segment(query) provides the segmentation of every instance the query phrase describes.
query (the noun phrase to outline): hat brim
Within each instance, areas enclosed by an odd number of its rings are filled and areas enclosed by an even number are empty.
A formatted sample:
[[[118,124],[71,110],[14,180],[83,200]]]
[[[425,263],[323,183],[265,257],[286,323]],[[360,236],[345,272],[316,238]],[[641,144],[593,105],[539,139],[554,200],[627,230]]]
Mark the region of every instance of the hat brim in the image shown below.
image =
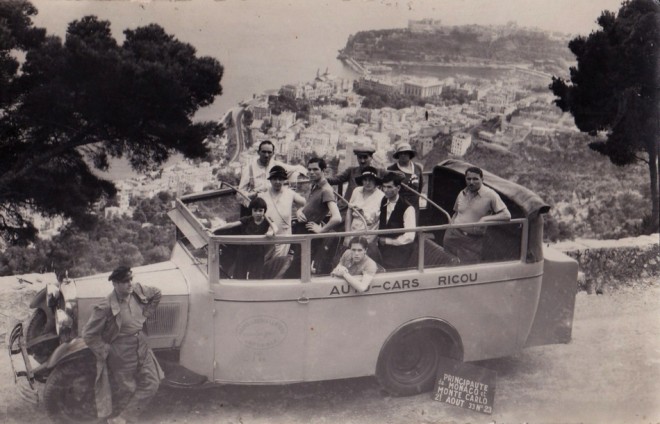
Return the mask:
[[[288,176],[285,174],[281,174],[280,173],[276,174],[270,175],[266,178],[269,180],[276,178],[286,180],[288,179]]]
[[[383,184],[382,183],[382,179],[379,178],[379,177],[371,175],[369,175],[365,177],[374,179],[377,185]],[[358,176],[354,178],[356,179],[355,180],[358,185],[361,186],[363,185],[363,178],[366,178],[362,176]]]
[[[398,159],[399,155],[402,153],[409,153],[411,157],[412,158],[416,156],[416,152],[412,150],[401,150],[403,151],[398,151],[393,154],[394,159]]]

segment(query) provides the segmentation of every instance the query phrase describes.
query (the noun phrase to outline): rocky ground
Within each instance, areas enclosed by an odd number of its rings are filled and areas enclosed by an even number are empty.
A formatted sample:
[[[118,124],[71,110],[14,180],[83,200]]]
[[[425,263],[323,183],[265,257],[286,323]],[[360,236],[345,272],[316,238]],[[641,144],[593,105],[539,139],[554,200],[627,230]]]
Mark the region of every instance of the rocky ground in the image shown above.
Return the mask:
[[[514,357],[480,362],[480,365],[497,371],[494,413],[490,416],[433,401],[429,394],[403,398],[393,398],[381,391],[373,378],[365,378],[284,386],[227,386],[201,391],[185,391],[162,388],[157,395],[152,407],[143,417],[143,423],[233,423],[237,424],[354,423],[386,424],[413,423],[660,423],[660,283],[651,278],[628,282],[602,295],[579,293],[577,298],[572,340],[570,344],[529,348]],[[43,410],[26,405],[15,392],[7,354],[0,354],[0,419],[4,423],[44,423],[48,421]]]

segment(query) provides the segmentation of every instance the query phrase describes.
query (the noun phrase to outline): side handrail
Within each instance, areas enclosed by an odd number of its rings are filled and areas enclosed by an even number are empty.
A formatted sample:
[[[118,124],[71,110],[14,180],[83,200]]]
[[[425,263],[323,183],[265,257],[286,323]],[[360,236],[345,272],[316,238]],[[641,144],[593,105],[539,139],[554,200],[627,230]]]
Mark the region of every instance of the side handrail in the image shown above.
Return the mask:
[[[444,214],[447,219],[448,222],[451,222],[451,215],[440,206],[429,198],[429,197],[415,190],[409,186],[403,183],[401,183],[401,187],[402,186],[416,195],[421,198],[425,200],[430,204]]]
[[[363,214],[353,205],[344,197],[337,192],[337,191],[333,189],[333,193],[347,204],[347,207],[356,213],[363,223],[366,231],[367,228],[368,230],[368,226],[367,221]]]
[[[314,238],[329,238],[351,236],[357,233],[353,231],[336,232],[313,234],[303,234],[279,235],[274,238],[270,238],[260,235],[254,235],[250,236],[242,235],[212,235],[210,239],[219,241],[226,240],[234,244],[269,244],[275,241],[279,243],[300,242],[307,239]],[[446,224],[429,226],[417,227],[409,229],[391,229],[360,231],[360,234],[369,235],[397,234],[409,232],[413,232],[418,233],[445,230],[452,228],[472,228],[476,226],[486,227],[493,226],[520,224],[524,225],[527,220],[526,218],[518,218],[507,221],[498,221],[478,223],[456,224]]]
[[[249,196],[242,191],[240,190],[236,187],[230,184],[223,181],[220,183],[223,184],[235,191],[242,197],[249,202],[252,200]],[[265,215],[265,219],[268,221],[272,228],[277,229],[277,227],[274,221],[267,215]]]

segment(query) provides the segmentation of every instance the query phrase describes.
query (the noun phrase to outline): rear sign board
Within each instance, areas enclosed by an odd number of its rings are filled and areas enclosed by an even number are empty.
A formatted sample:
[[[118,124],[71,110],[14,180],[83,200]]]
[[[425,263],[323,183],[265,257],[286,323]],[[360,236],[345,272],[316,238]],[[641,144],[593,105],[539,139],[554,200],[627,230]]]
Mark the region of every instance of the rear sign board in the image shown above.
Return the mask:
[[[495,392],[496,372],[485,368],[443,357],[439,362],[436,386],[433,395],[433,399],[440,402],[487,414],[492,414]]]

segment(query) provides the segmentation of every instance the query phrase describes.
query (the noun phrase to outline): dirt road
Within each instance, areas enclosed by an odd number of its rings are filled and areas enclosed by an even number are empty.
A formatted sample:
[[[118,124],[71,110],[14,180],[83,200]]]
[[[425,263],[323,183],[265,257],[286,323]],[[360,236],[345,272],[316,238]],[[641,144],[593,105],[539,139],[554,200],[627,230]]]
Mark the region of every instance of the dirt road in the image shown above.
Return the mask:
[[[580,293],[577,299],[572,342],[568,344],[530,348],[515,357],[482,362],[478,364],[498,371],[493,415],[489,416],[432,401],[430,393],[406,398],[392,398],[381,391],[373,378],[366,378],[286,386],[252,387],[229,386],[201,391],[160,390],[150,411],[143,416],[144,423],[219,423],[248,424],[367,423],[371,424],[432,423],[660,423],[660,283],[651,281],[630,286],[598,296]],[[0,391],[0,423],[38,423],[47,422],[44,412],[24,404],[13,390],[7,355],[3,353],[0,357],[0,377],[4,383]]]

